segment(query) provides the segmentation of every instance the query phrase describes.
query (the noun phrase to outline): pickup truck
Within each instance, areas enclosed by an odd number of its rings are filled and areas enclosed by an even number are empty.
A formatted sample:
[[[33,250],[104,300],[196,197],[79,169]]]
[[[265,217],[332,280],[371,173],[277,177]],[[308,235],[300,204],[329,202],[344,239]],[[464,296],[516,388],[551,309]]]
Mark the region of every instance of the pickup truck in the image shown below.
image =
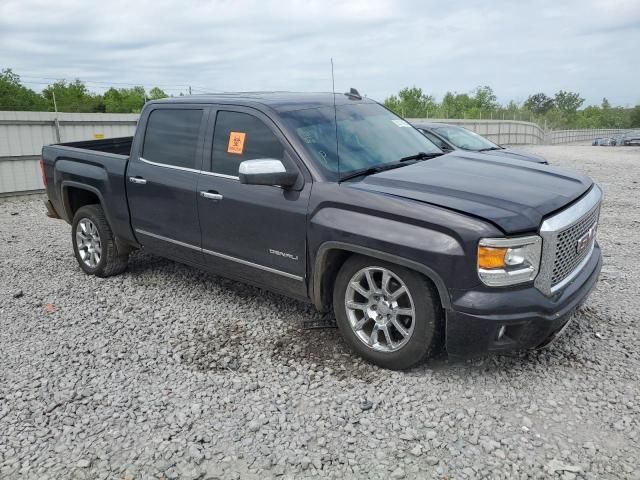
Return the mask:
[[[381,105],[352,91],[347,94],[247,93],[194,96],[147,102],[133,137],[44,146],[41,165],[48,196],[48,214],[70,223],[73,249],[80,268],[89,275],[108,276],[125,271],[129,252],[139,249],[312,303],[321,313],[332,314],[346,343],[366,360],[389,369],[406,369],[444,348],[452,358],[543,347],[559,335],[597,282],[603,257],[595,237],[602,197],[601,189],[586,176],[535,163],[458,151],[445,154],[413,127]]]

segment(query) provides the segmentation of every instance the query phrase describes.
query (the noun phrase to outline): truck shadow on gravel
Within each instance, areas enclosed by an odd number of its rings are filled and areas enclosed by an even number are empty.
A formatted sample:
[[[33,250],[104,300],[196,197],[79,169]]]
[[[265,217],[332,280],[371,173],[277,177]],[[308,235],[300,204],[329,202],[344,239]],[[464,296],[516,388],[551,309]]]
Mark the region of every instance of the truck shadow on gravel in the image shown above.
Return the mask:
[[[518,372],[559,367],[567,367],[590,370],[601,364],[602,360],[595,355],[593,348],[584,348],[594,341],[598,342],[592,322],[599,317],[598,312],[589,307],[583,307],[575,314],[579,317],[570,325],[564,335],[546,349],[515,352],[511,354],[493,355],[469,359],[449,358],[444,348],[434,356],[406,371],[417,376],[424,373],[448,375],[453,374],[465,376],[475,374],[479,371],[485,374],[500,373],[511,371]],[[349,349],[342,339],[337,329],[304,330],[301,326],[288,331],[287,340],[280,340],[274,344],[274,356],[309,361],[331,370],[333,375],[341,379],[357,377],[364,381],[372,380],[377,373],[384,370],[361,359]]]
[[[287,313],[279,320],[282,324],[278,337],[270,335],[260,343],[251,333],[246,321],[232,321],[217,326],[215,330],[206,322],[194,322],[188,338],[173,343],[172,348],[183,364],[200,371],[239,373],[248,370],[257,359],[268,357],[272,363],[291,367],[302,364],[339,379],[359,379],[366,382],[375,378],[384,369],[368,363],[352,352],[342,339],[337,328],[303,329],[303,321],[317,320],[321,317],[310,305],[171,261],[162,258],[140,253],[135,256],[130,263],[129,274],[143,276],[155,273],[170,273],[180,269],[183,281],[209,285],[236,296],[238,303],[258,297],[264,307],[276,312],[284,309]],[[592,335],[590,324],[592,319],[597,317],[597,312],[588,307],[584,307],[577,313],[582,319],[572,324],[564,336],[548,349],[537,351],[519,352],[509,355],[497,355],[465,360],[449,359],[444,351],[409,370],[413,375],[426,372],[446,374],[452,373],[462,374],[480,371],[489,374],[494,371],[546,368],[550,366],[570,365],[577,368],[598,361],[576,345]],[[194,284],[194,289],[203,287]]]

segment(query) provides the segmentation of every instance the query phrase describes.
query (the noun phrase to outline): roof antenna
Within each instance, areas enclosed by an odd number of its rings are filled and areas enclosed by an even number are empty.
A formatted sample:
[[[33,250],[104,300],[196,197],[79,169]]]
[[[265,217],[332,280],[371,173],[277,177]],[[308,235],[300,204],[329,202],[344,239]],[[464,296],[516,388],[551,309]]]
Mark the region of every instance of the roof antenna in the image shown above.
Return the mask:
[[[338,182],[341,178],[340,166],[340,162],[338,146],[338,134],[337,115],[335,87],[334,65],[333,58],[331,58],[331,64],[332,86],[332,91],[334,111],[335,134],[336,140],[336,152],[338,172]]]

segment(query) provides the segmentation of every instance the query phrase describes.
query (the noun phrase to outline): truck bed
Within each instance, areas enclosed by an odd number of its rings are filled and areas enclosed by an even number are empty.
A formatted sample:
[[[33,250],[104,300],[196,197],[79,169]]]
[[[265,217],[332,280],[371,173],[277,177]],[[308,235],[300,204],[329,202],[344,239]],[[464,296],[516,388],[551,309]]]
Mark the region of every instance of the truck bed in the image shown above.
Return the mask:
[[[88,191],[93,195],[96,203],[101,203],[110,224],[117,239],[121,239],[126,242],[136,242],[130,227],[130,220],[126,194],[126,171],[132,143],[132,137],[117,138],[74,142],[44,146],[42,152],[42,164],[46,180],[46,191],[56,213],[71,224],[73,218],[74,205],[79,195],[86,197]]]
[[[123,137],[84,141],[71,142],[56,144],[59,146],[64,146],[76,148],[128,156],[130,155],[131,148],[133,140],[132,136],[128,137]]]

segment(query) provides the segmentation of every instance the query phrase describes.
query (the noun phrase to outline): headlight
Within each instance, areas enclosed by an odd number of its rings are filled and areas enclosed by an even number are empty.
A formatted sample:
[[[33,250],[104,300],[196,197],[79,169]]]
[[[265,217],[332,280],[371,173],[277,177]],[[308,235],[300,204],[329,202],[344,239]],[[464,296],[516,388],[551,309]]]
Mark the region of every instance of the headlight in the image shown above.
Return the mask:
[[[479,276],[483,283],[489,286],[504,286],[522,283],[534,280],[539,270],[541,254],[542,239],[538,236],[526,236],[528,237],[505,238],[491,238],[481,239],[478,245],[477,267]]]

